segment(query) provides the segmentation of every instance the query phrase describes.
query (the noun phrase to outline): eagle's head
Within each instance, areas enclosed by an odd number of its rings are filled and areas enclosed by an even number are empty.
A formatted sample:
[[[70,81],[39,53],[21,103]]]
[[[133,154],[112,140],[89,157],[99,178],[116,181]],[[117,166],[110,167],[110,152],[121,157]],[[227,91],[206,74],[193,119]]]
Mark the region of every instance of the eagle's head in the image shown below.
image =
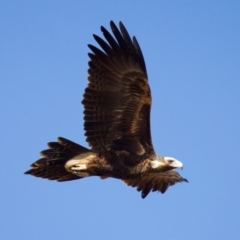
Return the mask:
[[[164,157],[158,156],[157,159],[152,160],[151,163],[152,168],[167,168],[172,169],[179,168],[183,169],[183,163],[178,160],[172,157]]]
[[[183,163],[176,159],[172,157],[164,157],[164,160],[167,165],[172,167],[175,168],[179,168],[183,169]]]

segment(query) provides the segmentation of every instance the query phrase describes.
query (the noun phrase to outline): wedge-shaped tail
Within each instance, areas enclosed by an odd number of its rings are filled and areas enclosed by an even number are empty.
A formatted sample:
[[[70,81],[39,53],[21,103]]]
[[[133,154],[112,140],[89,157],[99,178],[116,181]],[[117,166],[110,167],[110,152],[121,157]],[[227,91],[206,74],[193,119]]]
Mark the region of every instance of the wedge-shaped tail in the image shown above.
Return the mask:
[[[69,172],[65,169],[65,165],[67,161],[71,159],[80,154],[90,152],[90,150],[62,137],[58,137],[58,142],[49,142],[48,145],[49,149],[45,150],[41,152],[42,158],[31,164],[31,169],[25,172],[25,174],[30,174],[37,177],[45,178],[50,180],[65,181],[80,179],[81,177],[75,175]]]

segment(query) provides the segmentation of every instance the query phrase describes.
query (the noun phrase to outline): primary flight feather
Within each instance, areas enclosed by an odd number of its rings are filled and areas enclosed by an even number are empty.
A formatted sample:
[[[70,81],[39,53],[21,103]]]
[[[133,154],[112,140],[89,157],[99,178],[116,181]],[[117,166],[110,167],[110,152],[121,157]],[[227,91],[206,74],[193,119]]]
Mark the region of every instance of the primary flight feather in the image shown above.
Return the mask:
[[[33,163],[30,170],[24,173],[39,177],[46,178],[50,180],[65,181],[73,180],[91,176],[98,176],[103,179],[111,177],[123,180],[129,186],[136,187],[141,193],[142,198],[146,197],[150,191],[159,191],[164,194],[168,187],[178,182],[188,181],[179,175],[174,169],[183,167],[182,163],[174,158],[157,155],[154,150],[151,137],[150,125],[151,95],[144,58],[139,45],[135,37],[131,38],[123,24],[119,22],[119,29],[112,20],[110,24],[113,36],[103,27],[101,27],[105,40],[96,35],[93,35],[96,42],[100,45],[101,49],[92,45],[88,45],[92,52],[88,54],[90,59],[88,73],[88,85],[83,96],[82,104],[84,105],[84,128],[87,141],[91,148],[90,150],[60,136],[57,142],[52,142],[48,143],[49,149],[45,150],[41,152],[42,158]]]

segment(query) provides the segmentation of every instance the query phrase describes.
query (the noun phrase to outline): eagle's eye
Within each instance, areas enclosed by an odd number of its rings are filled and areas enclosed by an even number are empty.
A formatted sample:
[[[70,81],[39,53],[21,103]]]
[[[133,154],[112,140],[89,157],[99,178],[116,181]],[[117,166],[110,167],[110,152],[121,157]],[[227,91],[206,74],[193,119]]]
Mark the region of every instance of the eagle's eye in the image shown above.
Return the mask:
[[[173,163],[175,161],[171,160],[168,160],[169,163]]]

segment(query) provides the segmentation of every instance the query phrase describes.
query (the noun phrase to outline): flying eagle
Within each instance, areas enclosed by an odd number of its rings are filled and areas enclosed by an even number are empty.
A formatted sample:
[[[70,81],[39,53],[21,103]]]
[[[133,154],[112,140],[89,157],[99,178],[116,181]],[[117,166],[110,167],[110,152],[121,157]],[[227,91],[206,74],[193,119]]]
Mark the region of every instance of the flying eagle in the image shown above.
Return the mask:
[[[144,58],[136,37],[131,38],[121,21],[118,28],[112,20],[110,24],[113,35],[111,35],[102,25],[101,30],[105,38],[105,40],[96,35],[92,35],[102,49],[100,49],[92,45],[87,45],[92,52],[88,54],[90,59],[88,73],[88,85],[83,96],[82,103],[84,107],[84,127],[86,140],[92,149],[88,149],[62,137],[58,138],[57,142],[48,142],[48,149],[41,152],[42,158],[33,163],[30,170],[26,171],[25,174],[30,174],[37,177],[46,178],[50,180],[65,181],[73,180],[91,176],[98,176],[102,179],[110,177],[120,179],[130,186],[135,187],[140,191],[142,198],[146,198],[150,191],[159,191],[163,193],[171,186],[178,182],[188,181],[179,175],[174,169],[183,167],[182,163],[174,158],[157,155],[154,150],[151,137],[150,124],[151,95]]]

